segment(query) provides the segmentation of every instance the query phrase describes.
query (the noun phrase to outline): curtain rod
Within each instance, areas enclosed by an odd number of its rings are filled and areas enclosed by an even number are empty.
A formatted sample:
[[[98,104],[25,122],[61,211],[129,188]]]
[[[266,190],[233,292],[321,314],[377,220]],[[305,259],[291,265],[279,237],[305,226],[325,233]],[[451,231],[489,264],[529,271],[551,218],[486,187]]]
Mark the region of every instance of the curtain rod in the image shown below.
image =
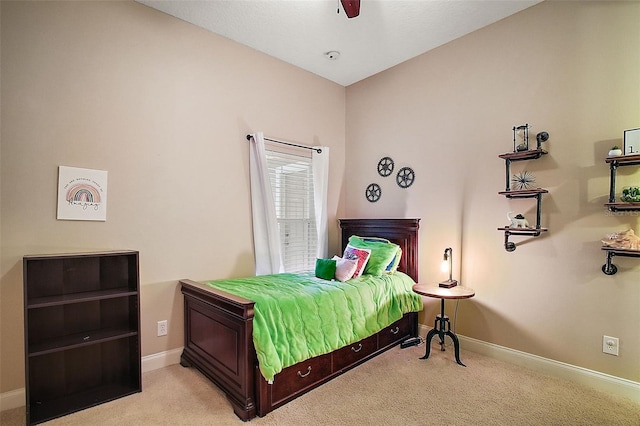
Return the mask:
[[[264,137],[265,140],[290,146],[301,148],[305,149],[314,150],[319,154],[322,153],[322,149],[296,144],[289,142],[281,141],[268,138]],[[247,134],[245,139],[249,140],[252,138],[252,134]]]

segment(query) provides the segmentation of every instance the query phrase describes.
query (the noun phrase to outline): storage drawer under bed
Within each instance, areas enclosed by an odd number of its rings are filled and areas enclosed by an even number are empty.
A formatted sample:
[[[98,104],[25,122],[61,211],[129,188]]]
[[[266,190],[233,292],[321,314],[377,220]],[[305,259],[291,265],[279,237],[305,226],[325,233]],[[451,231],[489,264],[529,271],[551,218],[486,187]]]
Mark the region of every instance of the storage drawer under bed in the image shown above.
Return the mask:
[[[411,313],[406,315],[401,319],[386,327],[376,334],[353,344],[339,349],[332,353],[319,356],[286,368],[276,375],[272,384],[268,385],[264,378],[260,379],[262,389],[268,394],[268,398],[272,407],[281,405],[311,389],[321,382],[328,380],[330,376],[339,374],[365,359],[388,347],[398,343],[408,337],[414,336],[417,327],[414,323],[418,313]]]
[[[286,368],[276,375],[274,381],[269,387],[271,394],[271,404],[278,405],[285,400],[291,399],[293,396],[312,388],[315,384],[331,375],[331,354],[324,354],[310,359]]]
[[[399,320],[382,330],[377,334],[378,338],[378,349],[382,349],[386,347],[397,343],[409,337],[413,337],[417,331],[416,327],[414,325],[414,316],[417,316],[417,313],[411,313],[405,315]]]
[[[377,349],[377,335],[373,335],[369,337],[352,344],[339,349],[333,353],[333,372],[337,372],[346,368],[364,359],[375,352]]]

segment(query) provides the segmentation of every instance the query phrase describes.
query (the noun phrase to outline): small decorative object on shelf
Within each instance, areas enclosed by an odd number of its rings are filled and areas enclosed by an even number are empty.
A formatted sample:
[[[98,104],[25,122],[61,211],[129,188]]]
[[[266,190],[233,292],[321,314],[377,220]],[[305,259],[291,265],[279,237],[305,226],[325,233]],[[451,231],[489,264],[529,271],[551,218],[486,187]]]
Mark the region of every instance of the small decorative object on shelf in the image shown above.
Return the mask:
[[[531,189],[535,180],[534,174],[528,171],[523,171],[513,175],[511,181],[515,190],[522,190]]]
[[[517,126],[513,126],[513,136],[514,152],[527,151],[529,148],[528,141],[529,137],[528,139],[529,124]]]
[[[513,152],[520,152],[529,150],[529,131],[530,127],[528,123],[524,125],[516,126],[513,127]],[[549,132],[543,131],[536,134],[537,150],[541,150],[541,144],[549,139]]]
[[[609,158],[610,157],[623,155],[622,154],[622,150],[617,145],[613,145],[615,146],[612,146],[608,153]]]
[[[634,250],[640,250],[640,238],[635,233],[633,229],[627,229],[629,230],[614,233],[606,236],[602,241],[603,246],[613,248],[619,249]]]
[[[510,223],[509,227],[514,228],[524,228],[522,229],[530,228],[530,226],[527,220],[521,213],[514,215],[513,212],[508,212],[507,217],[510,222]]]
[[[628,187],[624,187],[622,190],[621,200],[624,202],[628,202],[635,203],[640,202],[640,187],[636,186],[632,186]]]
[[[602,272],[607,275],[613,275],[617,273],[618,269],[616,265],[612,263],[612,258],[615,256],[628,257],[640,257],[640,238],[634,233],[633,229],[628,229],[628,230],[607,235],[602,241],[602,250],[606,251],[606,262],[602,267]]]
[[[549,138],[549,133],[545,131],[544,131],[537,133],[536,138],[538,149],[540,148],[542,142],[546,142]]]
[[[640,143],[640,127],[635,129],[624,130],[623,142],[624,144],[624,155],[635,155],[639,153]]]

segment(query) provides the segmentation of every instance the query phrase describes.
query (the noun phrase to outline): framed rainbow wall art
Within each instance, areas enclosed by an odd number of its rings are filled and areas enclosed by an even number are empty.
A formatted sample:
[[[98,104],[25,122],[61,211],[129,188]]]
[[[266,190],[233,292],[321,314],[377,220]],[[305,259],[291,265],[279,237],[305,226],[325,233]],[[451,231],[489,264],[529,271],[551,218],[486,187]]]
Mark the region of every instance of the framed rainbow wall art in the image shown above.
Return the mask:
[[[107,171],[79,168],[63,166],[59,166],[57,220],[73,220],[106,221],[107,201]]]

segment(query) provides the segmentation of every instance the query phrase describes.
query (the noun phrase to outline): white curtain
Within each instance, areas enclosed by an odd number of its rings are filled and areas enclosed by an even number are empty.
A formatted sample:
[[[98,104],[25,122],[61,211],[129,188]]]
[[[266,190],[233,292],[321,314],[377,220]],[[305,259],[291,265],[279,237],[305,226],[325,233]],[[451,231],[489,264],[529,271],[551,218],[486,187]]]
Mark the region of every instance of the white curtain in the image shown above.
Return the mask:
[[[251,134],[250,145],[250,161],[251,191],[255,261],[255,275],[264,275],[284,272],[281,247],[276,213],[266,160],[264,137],[262,132]]]
[[[321,259],[328,258],[328,230],[327,207],[328,175],[329,177],[329,148],[322,146],[314,146],[314,151],[312,151],[313,178],[314,190],[314,198],[317,240],[317,252],[316,256]],[[317,149],[321,149],[321,153],[317,153]]]

